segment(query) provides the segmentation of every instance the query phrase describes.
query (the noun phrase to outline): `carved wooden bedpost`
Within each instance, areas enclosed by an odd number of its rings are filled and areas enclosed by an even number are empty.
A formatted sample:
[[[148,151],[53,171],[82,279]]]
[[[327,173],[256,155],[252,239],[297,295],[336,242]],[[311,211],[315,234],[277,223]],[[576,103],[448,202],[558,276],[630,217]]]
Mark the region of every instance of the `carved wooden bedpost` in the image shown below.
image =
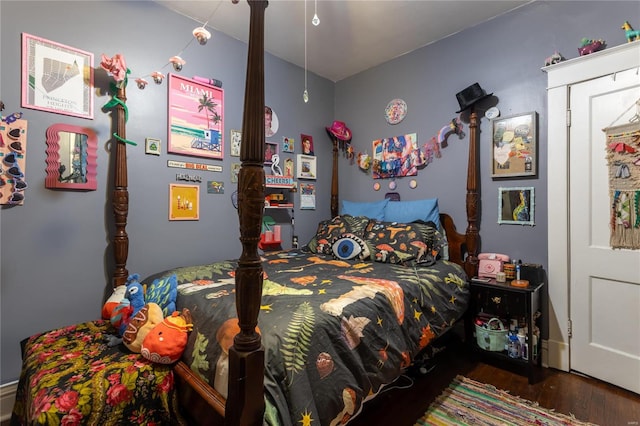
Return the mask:
[[[338,158],[338,139],[329,133],[331,132],[327,132],[332,141],[333,145],[333,153],[332,151],[333,159],[332,177],[331,186],[331,197],[330,201],[331,213],[331,218],[338,216],[339,210],[339,199]]]
[[[112,200],[115,222],[115,231],[113,239],[113,246],[115,262],[115,268],[112,281],[113,287],[126,284],[127,279],[129,274],[126,265],[128,255],[129,241],[126,229],[129,206],[128,179],[127,168],[126,143],[121,142],[114,138],[115,162],[115,167],[114,186]],[[123,84],[123,87],[118,88],[117,97],[123,103],[115,105],[116,117],[116,133],[121,139],[126,139],[126,116],[124,103],[126,103],[126,88]]]
[[[236,305],[239,322],[240,332],[234,337],[234,344],[229,351],[229,374],[228,395],[225,412],[225,426],[248,425],[262,425],[265,406],[264,401],[264,349],[259,335],[256,330],[262,292],[263,271],[258,249],[264,210],[264,195],[265,175],[263,166],[265,137],[264,125],[264,16],[268,1],[248,0],[250,8],[250,26],[248,46],[248,58],[242,128],[243,142],[241,148],[241,165],[238,182],[238,212],[241,234],[242,252],[236,270]]]
[[[472,104],[470,112],[470,125],[468,170],[467,183],[467,187],[466,206],[468,225],[466,232],[466,242],[468,255],[465,261],[465,270],[469,278],[477,275],[478,261],[477,256],[479,243],[478,218],[479,197],[478,188],[479,177],[478,156],[478,117]]]

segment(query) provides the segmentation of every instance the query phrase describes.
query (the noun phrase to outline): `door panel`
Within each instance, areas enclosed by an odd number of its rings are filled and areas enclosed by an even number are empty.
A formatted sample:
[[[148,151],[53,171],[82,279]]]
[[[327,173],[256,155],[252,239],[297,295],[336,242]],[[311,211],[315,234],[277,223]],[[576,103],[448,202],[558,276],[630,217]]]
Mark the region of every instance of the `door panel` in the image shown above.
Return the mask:
[[[640,78],[636,68],[570,86],[570,107],[571,113],[569,182],[570,204],[570,315],[572,323],[572,338],[570,344],[570,368],[636,392],[640,393],[640,297],[640,250],[610,249],[610,204],[605,132],[601,129],[614,125],[627,123],[637,113],[635,102],[640,99]]]

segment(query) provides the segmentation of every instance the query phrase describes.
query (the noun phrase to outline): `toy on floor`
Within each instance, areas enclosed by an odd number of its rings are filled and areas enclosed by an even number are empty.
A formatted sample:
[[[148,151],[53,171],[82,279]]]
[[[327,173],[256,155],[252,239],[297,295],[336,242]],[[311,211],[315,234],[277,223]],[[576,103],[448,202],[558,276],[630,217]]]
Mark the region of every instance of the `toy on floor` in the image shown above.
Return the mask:
[[[625,21],[621,28],[625,31],[625,35],[628,43],[636,40],[640,40],[640,30],[634,30],[632,26],[630,25],[628,21]]]

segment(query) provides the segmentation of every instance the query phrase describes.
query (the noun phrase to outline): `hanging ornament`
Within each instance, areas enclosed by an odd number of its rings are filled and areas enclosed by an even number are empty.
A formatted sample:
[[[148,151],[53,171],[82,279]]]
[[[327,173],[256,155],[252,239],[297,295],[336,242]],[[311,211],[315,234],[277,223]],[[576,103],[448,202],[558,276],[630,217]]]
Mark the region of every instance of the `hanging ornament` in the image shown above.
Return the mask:
[[[192,35],[196,38],[200,45],[206,45],[211,36],[211,33],[203,27],[198,27],[193,30]]]
[[[163,73],[156,71],[151,74],[151,76],[156,84],[162,84],[164,77],[165,77]]]
[[[137,83],[138,88],[142,90],[145,89],[145,88],[148,83],[145,79],[141,78],[139,78],[134,81]]]
[[[172,64],[175,71],[179,72],[183,69],[183,65],[186,64],[186,60],[185,62],[180,56],[174,56],[169,59],[169,60]]]
[[[315,26],[318,26],[320,22],[320,19],[318,18],[317,11],[317,0],[315,0],[315,3],[314,16],[312,20],[312,24]]]

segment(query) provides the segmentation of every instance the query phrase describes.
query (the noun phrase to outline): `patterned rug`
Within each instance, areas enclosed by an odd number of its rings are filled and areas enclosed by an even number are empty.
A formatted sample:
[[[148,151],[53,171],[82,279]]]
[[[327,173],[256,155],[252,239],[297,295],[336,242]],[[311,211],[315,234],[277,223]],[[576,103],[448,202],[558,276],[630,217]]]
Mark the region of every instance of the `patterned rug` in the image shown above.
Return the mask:
[[[457,376],[448,387],[431,405],[423,417],[418,420],[415,426],[436,425],[463,425],[510,426],[539,425],[554,426],[577,425],[584,426],[593,424],[577,420],[571,416],[560,414],[538,406],[538,404],[512,395],[491,385],[481,383],[462,376]]]

